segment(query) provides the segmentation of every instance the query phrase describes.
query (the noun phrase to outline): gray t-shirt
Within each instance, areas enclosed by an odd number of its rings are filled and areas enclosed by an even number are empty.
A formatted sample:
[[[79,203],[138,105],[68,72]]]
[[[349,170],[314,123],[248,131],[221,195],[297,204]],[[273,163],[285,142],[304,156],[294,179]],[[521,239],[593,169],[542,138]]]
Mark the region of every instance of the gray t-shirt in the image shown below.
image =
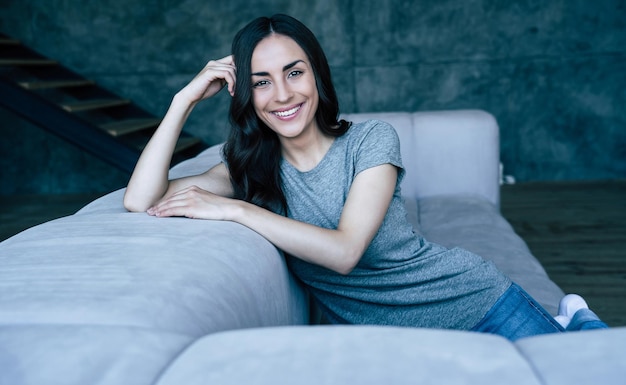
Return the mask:
[[[300,172],[283,159],[281,165],[281,176],[291,218],[329,229],[337,228],[342,209],[353,181],[357,174],[366,169],[384,164],[394,164],[399,170],[394,196],[382,225],[354,270],[349,275],[342,275],[320,266],[308,263],[294,257],[288,257],[288,264],[293,273],[306,285],[330,323],[367,324],[459,329],[469,329],[476,325],[510,285],[510,280],[496,269],[493,264],[470,252],[457,248],[450,250],[427,241],[414,232],[401,199],[400,182],[404,175],[400,154],[399,139],[393,127],[381,121],[371,120],[363,123],[354,124],[343,136],[336,138],[325,156],[315,168],[306,172]]]

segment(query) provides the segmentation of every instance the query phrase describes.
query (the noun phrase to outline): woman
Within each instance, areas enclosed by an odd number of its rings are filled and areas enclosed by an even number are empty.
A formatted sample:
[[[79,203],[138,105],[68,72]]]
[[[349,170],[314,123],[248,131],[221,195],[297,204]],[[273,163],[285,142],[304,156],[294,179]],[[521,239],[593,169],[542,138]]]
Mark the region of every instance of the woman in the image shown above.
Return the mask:
[[[284,15],[276,15],[271,18],[258,18],[239,31],[233,42],[232,55],[209,63],[189,84],[176,94],[165,117],[141,156],[129,183],[123,202],[127,209],[161,217],[179,216],[237,222],[259,233],[288,255],[289,268],[306,284],[330,323],[376,324],[472,330],[499,334],[512,339],[538,334],[564,331],[563,327],[523,291],[490,263],[462,249],[447,249],[428,242],[414,233],[401,201],[399,184],[404,174],[400,157],[398,137],[391,126],[378,120],[352,125],[337,120],[339,109],[326,58],[314,35],[299,21]],[[197,103],[216,94],[225,86],[232,97],[230,117],[233,128],[224,148],[224,162],[200,175],[167,181],[168,169],[176,141],[189,114]],[[559,319],[570,330],[605,326],[578,296],[567,296],[562,303]]]

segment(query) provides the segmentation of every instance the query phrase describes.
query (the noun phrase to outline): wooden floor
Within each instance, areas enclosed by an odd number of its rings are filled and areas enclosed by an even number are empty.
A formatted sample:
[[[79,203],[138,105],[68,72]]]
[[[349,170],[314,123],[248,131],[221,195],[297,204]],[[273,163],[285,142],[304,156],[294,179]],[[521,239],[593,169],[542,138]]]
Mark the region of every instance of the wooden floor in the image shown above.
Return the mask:
[[[611,326],[626,326],[626,181],[590,182],[529,183],[502,186],[502,213],[525,240],[533,253],[542,263],[553,280],[566,292],[580,293],[601,318]],[[71,214],[100,194],[81,195],[47,196],[25,196],[3,197],[0,201],[0,240],[5,239],[29,227],[52,219]]]
[[[578,293],[584,297],[592,309],[610,326],[626,326],[626,181],[570,183],[532,183],[502,186],[502,212],[542,264],[552,279],[567,293]]]

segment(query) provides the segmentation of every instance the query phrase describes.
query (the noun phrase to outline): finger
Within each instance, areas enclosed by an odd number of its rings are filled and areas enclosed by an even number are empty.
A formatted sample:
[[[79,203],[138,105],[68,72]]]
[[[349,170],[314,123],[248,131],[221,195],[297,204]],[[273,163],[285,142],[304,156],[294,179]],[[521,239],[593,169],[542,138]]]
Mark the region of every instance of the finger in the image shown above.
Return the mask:
[[[224,76],[223,83],[222,87],[226,87],[228,91],[231,96],[234,96],[236,80],[233,76]]]
[[[211,69],[220,69],[231,70],[236,73],[236,68],[233,61],[232,62],[231,56],[217,60],[211,60],[204,66],[204,70]]]
[[[230,55],[223,58],[216,61],[216,62],[226,66],[226,67],[222,68],[228,72],[230,76],[225,76],[224,78],[228,87],[228,90],[232,97],[234,96],[236,80],[236,68],[234,64],[234,55]]]
[[[186,211],[185,207],[180,206],[182,207],[176,207],[170,208],[156,212],[154,216],[161,218],[170,217],[185,217]]]
[[[160,205],[153,210],[151,215],[158,217],[186,216],[189,209],[189,205],[183,200],[174,200],[172,201],[168,201],[161,205]]]
[[[192,200],[184,199],[186,200],[179,200],[171,201],[157,210],[154,215],[157,217],[185,217],[193,219],[198,219],[203,218],[207,219],[209,218],[204,210]]]
[[[233,96],[234,96],[236,80],[236,76],[234,68],[230,69],[225,71],[227,72],[224,75],[225,86],[227,86],[228,91],[232,97]]]
[[[222,89],[227,85],[229,93],[233,96],[235,91],[236,75],[234,67],[226,65],[220,64],[215,64],[215,62],[210,62],[211,65],[207,67],[206,66],[202,73],[209,77],[209,81],[219,80]]]
[[[229,55],[227,56],[222,58],[216,61],[225,64],[230,65],[234,67],[234,57],[233,55]]]
[[[183,195],[186,191],[180,190],[182,191],[177,192],[172,195],[157,202],[151,207],[146,211],[149,215],[153,215],[158,216],[157,214],[163,211],[172,205],[172,202],[176,202],[185,199]]]

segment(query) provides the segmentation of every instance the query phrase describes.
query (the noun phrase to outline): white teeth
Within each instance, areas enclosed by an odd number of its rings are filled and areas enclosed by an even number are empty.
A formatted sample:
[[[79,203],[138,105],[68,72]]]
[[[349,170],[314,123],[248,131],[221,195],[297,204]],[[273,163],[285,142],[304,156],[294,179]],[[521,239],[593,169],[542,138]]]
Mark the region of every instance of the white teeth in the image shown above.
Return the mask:
[[[274,112],[274,114],[280,117],[286,117],[294,114],[299,110],[301,106],[297,106],[287,111],[278,111]]]

